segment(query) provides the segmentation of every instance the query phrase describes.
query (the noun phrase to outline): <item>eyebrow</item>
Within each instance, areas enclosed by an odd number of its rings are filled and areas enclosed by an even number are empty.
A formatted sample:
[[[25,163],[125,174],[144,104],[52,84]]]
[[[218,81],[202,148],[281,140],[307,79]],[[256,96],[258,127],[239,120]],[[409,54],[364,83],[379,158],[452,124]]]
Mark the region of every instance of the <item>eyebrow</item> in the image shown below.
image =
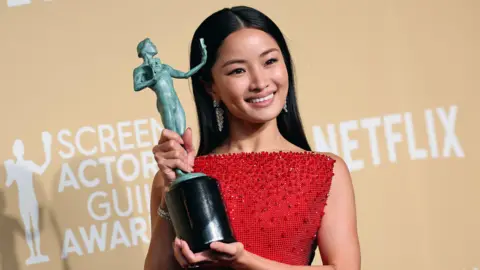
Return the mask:
[[[222,68],[232,64],[239,63],[245,63],[245,60],[237,59],[231,59],[233,60],[226,61],[222,66]],[[260,54],[260,57],[262,57],[266,55],[271,52],[275,51],[279,51],[278,50],[277,48],[272,48],[265,51]]]

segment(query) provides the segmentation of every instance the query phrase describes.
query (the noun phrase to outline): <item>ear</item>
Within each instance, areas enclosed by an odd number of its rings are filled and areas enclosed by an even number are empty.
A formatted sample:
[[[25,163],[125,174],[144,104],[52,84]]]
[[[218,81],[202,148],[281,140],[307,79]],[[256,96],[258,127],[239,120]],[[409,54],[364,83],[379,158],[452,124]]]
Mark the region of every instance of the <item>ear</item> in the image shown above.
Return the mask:
[[[210,82],[202,81],[202,83],[205,89],[210,96],[215,100],[219,100],[220,98],[219,94],[218,96],[218,91],[216,90],[216,86],[215,84]]]

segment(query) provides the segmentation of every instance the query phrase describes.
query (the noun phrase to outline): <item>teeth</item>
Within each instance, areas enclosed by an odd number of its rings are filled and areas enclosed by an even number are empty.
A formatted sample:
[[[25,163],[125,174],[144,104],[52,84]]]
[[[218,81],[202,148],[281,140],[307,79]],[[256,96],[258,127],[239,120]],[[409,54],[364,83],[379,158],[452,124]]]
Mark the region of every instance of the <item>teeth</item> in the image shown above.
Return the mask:
[[[273,95],[273,93],[265,97],[261,98],[252,99],[248,102],[255,103],[262,102],[270,99],[273,98],[274,93]]]

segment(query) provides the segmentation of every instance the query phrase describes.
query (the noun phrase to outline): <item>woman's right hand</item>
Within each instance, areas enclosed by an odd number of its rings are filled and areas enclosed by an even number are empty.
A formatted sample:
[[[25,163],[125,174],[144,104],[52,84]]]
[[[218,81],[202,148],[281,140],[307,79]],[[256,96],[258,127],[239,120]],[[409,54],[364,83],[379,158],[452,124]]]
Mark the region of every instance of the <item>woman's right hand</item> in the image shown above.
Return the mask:
[[[172,181],[176,179],[175,169],[180,169],[186,172],[192,172],[194,164],[195,154],[195,150],[192,143],[192,132],[190,128],[187,128],[182,138],[178,133],[163,128],[159,142],[156,146],[153,147],[153,153],[159,169],[165,182],[164,185],[169,186]]]

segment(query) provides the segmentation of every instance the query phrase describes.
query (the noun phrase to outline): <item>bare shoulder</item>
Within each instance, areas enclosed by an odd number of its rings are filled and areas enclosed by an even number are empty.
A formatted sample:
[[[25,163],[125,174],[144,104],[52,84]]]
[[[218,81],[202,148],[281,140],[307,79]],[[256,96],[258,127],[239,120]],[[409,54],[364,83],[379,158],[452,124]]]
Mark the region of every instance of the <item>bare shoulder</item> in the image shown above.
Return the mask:
[[[333,153],[329,152],[314,152],[325,156],[326,156],[334,160],[335,160],[335,164],[338,166],[343,167],[348,169],[348,168],[344,160],[339,156]]]
[[[330,152],[314,152],[328,157],[329,157],[335,160],[336,161],[335,163],[339,162],[341,163],[345,163],[341,157],[337,155]]]
[[[342,181],[351,182],[351,179],[350,172],[346,163],[341,157],[335,154],[328,152],[316,152],[318,153],[326,156],[334,160],[335,161],[333,169],[334,175],[333,177],[334,181]]]

